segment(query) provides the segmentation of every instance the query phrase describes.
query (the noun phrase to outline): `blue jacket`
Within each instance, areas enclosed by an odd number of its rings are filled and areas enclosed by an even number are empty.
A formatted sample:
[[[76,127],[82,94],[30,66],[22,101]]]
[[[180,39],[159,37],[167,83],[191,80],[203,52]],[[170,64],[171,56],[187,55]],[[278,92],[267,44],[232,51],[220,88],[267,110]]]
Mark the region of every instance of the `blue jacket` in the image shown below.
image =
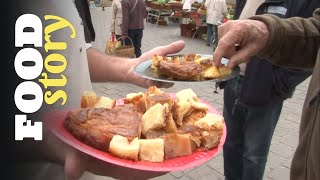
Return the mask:
[[[247,65],[242,90],[239,99],[240,102],[250,106],[256,106],[271,105],[274,103],[281,102],[288,98],[292,97],[295,87],[309,77],[312,73],[312,69],[307,70],[293,69],[286,68],[275,66],[265,60],[260,59],[257,57],[252,57],[251,61]],[[276,15],[282,18],[287,18],[295,16],[306,17],[311,17],[315,9],[320,6],[320,0],[267,0],[261,5],[260,5],[256,12],[257,15],[265,14],[267,13]],[[244,7],[246,0],[236,0],[237,4],[235,14],[235,19],[238,19]]]

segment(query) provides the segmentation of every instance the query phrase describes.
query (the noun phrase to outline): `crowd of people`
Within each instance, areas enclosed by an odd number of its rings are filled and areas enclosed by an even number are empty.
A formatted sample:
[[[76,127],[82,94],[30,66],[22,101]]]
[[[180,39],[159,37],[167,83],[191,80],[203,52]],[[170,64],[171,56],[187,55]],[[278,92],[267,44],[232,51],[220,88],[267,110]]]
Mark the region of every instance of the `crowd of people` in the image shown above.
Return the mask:
[[[223,114],[226,120],[227,136],[223,149],[225,180],[262,180],[273,133],[280,115],[284,100],[291,97],[295,87],[308,77],[312,76],[302,114],[298,145],[291,166],[290,180],[315,180],[320,179],[319,162],[320,148],[319,144],[320,98],[320,53],[319,49],[320,41],[320,3],[316,0],[307,1],[299,0],[277,1],[247,0],[238,0],[236,6],[236,20],[228,22],[217,27],[216,20],[209,19],[225,14],[225,8],[221,0],[206,0],[205,5],[209,11],[210,7],[219,7],[218,15],[209,13],[207,23],[215,27],[216,35],[216,48],[213,55],[215,63],[219,64],[222,57],[229,59],[228,66],[240,65],[241,75],[219,86],[224,90],[224,107]],[[66,52],[65,57],[72,59],[77,57],[77,61],[72,61],[68,72],[69,82],[76,87],[78,91],[91,90],[91,82],[128,82],[146,88],[154,85],[167,88],[174,84],[168,83],[162,83],[139,77],[134,74],[132,67],[148,59],[154,54],[164,55],[177,53],[184,48],[186,42],[178,41],[168,45],[155,48],[149,52],[141,53],[141,41],[143,34],[144,24],[143,20],[146,16],[146,7],[143,0],[114,0],[112,6],[113,11],[110,32],[120,38],[131,38],[135,48],[135,58],[131,59],[109,56],[86,44],[94,41],[94,30],[91,23],[87,0],[75,0],[75,4],[70,1],[59,0],[54,2],[55,6],[45,2],[42,6],[50,8],[62,6],[70,11],[69,16],[78,31],[77,41],[67,46],[76,48],[81,47],[87,51]],[[61,165],[62,169],[52,168],[52,165],[38,165],[31,179],[57,179],[59,172],[69,179],[90,178],[91,173],[120,179],[147,179],[165,174],[159,173],[135,170],[118,166],[100,161],[84,154],[62,142],[47,129],[44,129],[44,140],[41,144],[32,141],[18,144],[17,149],[21,157],[27,157],[31,161],[39,160]],[[70,106],[79,104],[81,94],[73,93],[69,100]],[[16,173],[27,179],[27,175]],[[79,15],[84,25],[80,25]],[[77,81],[80,76],[82,81]],[[71,70],[76,67],[77,71]]]

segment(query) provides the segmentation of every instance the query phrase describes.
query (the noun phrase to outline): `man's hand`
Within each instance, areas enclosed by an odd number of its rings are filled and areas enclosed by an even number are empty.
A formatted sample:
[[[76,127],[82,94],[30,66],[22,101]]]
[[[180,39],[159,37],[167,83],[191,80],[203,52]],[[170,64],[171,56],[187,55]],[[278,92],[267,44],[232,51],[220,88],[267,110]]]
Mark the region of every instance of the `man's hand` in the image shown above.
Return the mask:
[[[165,83],[151,80],[140,77],[133,73],[133,67],[147,60],[151,59],[153,55],[165,55],[177,53],[182,50],[185,46],[185,45],[184,41],[178,41],[168,45],[155,48],[143,54],[138,58],[133,60],[128,60],[128,62],[132,62],[130,64],[130,68],[128,72],[128,82],[135,84],[142,87],[147,87],[154,86],[166,88],[173,86],[173,83]]]
[[[229,59],[228,65],[227,66],[231,68],[238,64],[248,62],[251,56],[253,56],[260,52],[267,44],[269,37],[269,32],[267,26],[263,23],[259,21],[253,20],[231,20],[226,23],[222,25],[220,25],[219,30],[219,41],[218,46],[213,56],[214,60],[217,65],[221,64],[221,58],[223,57]]]

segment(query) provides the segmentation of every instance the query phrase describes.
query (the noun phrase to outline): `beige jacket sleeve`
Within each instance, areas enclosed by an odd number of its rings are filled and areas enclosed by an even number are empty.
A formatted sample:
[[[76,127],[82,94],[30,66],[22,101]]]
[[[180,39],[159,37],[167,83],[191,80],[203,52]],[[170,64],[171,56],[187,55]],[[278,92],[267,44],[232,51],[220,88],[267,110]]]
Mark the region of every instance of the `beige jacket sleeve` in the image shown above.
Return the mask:
[[[111,33],[115,33],[115,24],[116,20],[117,8],[115,2],[116,1],[112,1],[112,11],[111,16],[112,18],[110,27],[110,31]]]
[[[222,14],[226,17],[228,13],[227,7],[226,0],[223,0],[221,1],[222,5]]]
[[[314,13],[313,17],[307,18],[309,19],[296,17],[285,19],[281,19],[273,15],[254,16],[249,19],[258,20],[264,22],[267,26],[270,32],[269,36],[269,40],[266,47],[259,55],[261,57],[270,60],[270,62],[277,65],[295,68],[310,68],[314,67],[317,57],[320,41],[320,7]]]

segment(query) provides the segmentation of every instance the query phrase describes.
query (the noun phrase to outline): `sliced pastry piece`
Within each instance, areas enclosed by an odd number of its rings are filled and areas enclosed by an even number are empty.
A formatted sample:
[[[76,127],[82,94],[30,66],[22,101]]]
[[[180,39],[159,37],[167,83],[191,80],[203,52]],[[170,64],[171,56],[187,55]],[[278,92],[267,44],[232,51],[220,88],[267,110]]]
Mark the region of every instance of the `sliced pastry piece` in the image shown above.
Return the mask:
[[[114,135],[110,143],[109,150],[112,154],[120,158],[134,160],[134,161],[138,161],[140,145],[139,140],[138,138],[133,139],[130,143],[127,138],[119,135]]]
[[[192,143],[190,137],[190,135],[186,134],[180,134],[170,133],[164,135],[164,143],[165,155],[165,159],[168,159],[181,156],[190,155],[191,155],[193,151],[192,147]]]
[[[168,103],[167,105],[167,103],[163,105],[159,103],[156,104],[148,109],[143,115],[141,119],[142,121],[142,134],[145,135],[148,130],[155,130],[160,129],[166,126],[166,120],[169,113]]]
[[[130,141],[137,137],[140,137],[141,133],[141,119],[142,113],[138,112],[135,107],[131,104],[126,104],[122,106],[116,106],[110,110],[105,108],[91,108],[81,109],[73,111],[68,112],[64,124],[65,128],[76,138],[82,142],[103,151],[108,151],[109,147],[109,143],[114,135],[120,135],[126,137]]]
[[[162,162],[164,159],[164,140],[161,138],[157,138],[155,139],[141,139],[139,140],[140,144],[140,149],[139,154],[140,160],[144,161],[155,162]]]

